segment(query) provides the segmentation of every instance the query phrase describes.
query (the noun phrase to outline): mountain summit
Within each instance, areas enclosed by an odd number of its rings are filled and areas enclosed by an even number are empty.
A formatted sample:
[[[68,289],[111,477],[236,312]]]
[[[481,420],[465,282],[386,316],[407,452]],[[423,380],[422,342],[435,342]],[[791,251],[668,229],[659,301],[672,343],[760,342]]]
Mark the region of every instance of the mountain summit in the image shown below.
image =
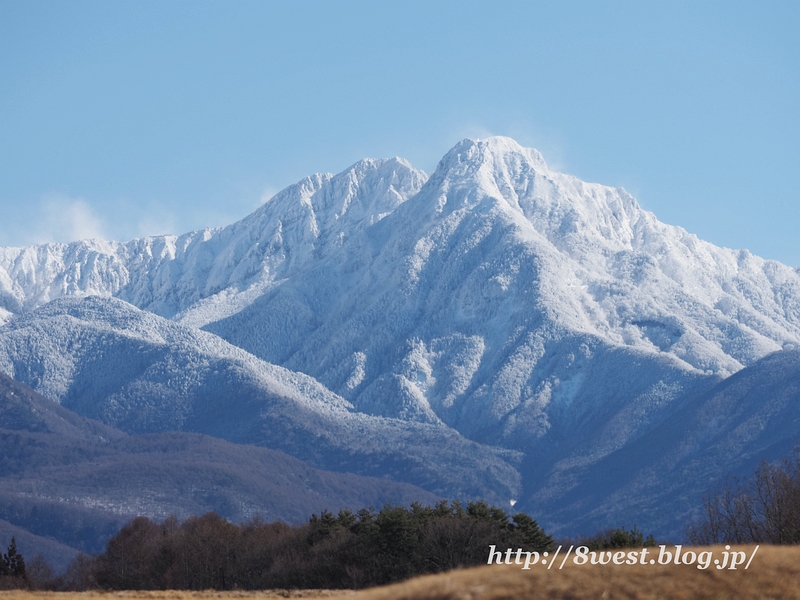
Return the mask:
[[[97,395],[85,365],[103,369],[104,344],[148,348],[165,331],[182,343],[172,348],[158,342],[158,360],[123,386],[127,419],[143,422],[135,413],[140,402],[151,414],[178,414],[187,423],[205,423],[203,432],[221,420],[197,412],[213,412],[220,379],[206,365],[191,394],[176,388],[175,364],[207,360],[212,347],[249,373],[280,373],[280,379],[305,382],[279,394],[270,382],[270,395],[287,430],[286,437],[265,414],[256,391],[251,403],[237,404],[238,420],[226,432],[250,421],[272,428],[248,440],[323,462],[326,451],[313,451],[313,439],[332,445],[348,470],[379,476],[382,465],[393,465],[386,474],[438,493],[497,489],[500,496],[514,494],[529,509],[566,501],[581,482],[598,479],[605,465],[672,422],[725,378],[800,340],[800,273],[775,261],[767,261],[742,250],[720,248],[658,220],[623,189],[585,182],[549,168],[539,151],[524,148],[507,137],[460,141],[429,176],[401,159],[363,160],[338,175],[313,175],[281,192],[243,220],[224,228],[123,242],[80,242],[0,250],[1,364],[25,383],[100,419],[121,406]],[[439,472],[413,457],[414,438],[433,456],[441,446],[431,440],[453,439],[447,458],[454,474],[444,485],[435,482]],[[98,332],[98,323],[75,321],[85,311],[73,301],[44,305],[63,296],[81,298],[92,294],[116,301],[87,300],[111,333]],[[330,406],[299,413],[304,388]],[[30,334],[58,321],[69,340]],[[135,390],[170,390],[148,406]],[[117,324],[113,315],[136,314],[119,299],[159,317],[129,316]],[[559,517],[567,529],[570,515],[586,511],[569,503]],[[384,438],[373,446],[358,440],[357,430]],[[471,461],[484,465],[460,488]],[[611,476],[609,485],[623,489],[624,472]],[[652,523],[675,522],[651,510]],[[131,331],[131,319],[154,332]],[[202,381],[215,381],[216,388],[202,391]],[[91,336],[92,349],[77,342]]]

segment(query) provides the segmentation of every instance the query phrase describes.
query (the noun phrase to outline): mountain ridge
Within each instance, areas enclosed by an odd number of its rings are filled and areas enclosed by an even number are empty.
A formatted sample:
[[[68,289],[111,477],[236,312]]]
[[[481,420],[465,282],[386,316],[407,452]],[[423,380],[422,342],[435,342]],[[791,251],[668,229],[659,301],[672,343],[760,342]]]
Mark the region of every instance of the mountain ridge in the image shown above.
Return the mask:
[[[230,226],[199,230],[180,235],[155,236],[135,239],[125,243],[91,240],[69,243],[52,243],[24,248],[0,248],[0,308],[12,314],[30,310],[58,297],[95,295],[116,296],[163,316],[172,317],[193,302],[208,297],[230,285],[267,284],[290,266],[296,253],[302,259],[314,252],[324,254],[326,246],[335,246],[339,236],[349,232],[342,222],[356,228],[376,221],[417,190],[427,176],[400,158],[388,159],[363,159],[338,175],[318,174],[306,178],[280,192],[253,213]],[[283,220],[299,226],[283,231]],[[261,274],[266,281],[254,281]],[[321,232],[327,236],[318,241]]]

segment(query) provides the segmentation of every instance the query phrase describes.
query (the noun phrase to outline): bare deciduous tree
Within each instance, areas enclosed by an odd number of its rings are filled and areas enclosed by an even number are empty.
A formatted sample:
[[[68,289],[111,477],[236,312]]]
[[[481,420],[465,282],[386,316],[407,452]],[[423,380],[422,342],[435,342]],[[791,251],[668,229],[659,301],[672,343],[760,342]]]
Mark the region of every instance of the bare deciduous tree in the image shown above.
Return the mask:
[[[793,544],[800,543],[800,450],[796,449],[791,455],[774,464],[763,461],[751,478],[730,478],[721,486],[704,497],[702,517],[690,524],[687,531],[690,542],[695,544],[746,543]]]

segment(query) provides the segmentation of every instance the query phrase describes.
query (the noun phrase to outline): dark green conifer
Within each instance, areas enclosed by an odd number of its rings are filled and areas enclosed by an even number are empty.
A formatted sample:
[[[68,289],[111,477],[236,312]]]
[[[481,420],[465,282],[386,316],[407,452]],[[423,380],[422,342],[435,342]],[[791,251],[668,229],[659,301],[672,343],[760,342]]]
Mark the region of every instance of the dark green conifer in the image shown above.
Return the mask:
[[[545,533],[534,519],[524,513],[518,513],[512,517],[518,531],[522,536],[524,542],[532,550],[540,551],[549,550],[554,544],[553,538]]]
[[[8,548],[7,552],[3,557],[3,566],[0,570],[0,574],[5,574],[14,577],[25,579],[25,567],[24,558],[17,551],[15,538],[13,536],[11,542]]]

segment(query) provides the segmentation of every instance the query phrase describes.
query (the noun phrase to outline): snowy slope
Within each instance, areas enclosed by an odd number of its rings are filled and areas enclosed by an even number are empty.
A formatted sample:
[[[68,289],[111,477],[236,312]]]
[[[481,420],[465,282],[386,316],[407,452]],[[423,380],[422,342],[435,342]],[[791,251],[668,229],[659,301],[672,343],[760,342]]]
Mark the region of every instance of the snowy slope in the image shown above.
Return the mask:
[[[641,530],[659,532],[668,539],[682,540],[688,521],[700,514],[703,496],[731,476],[751,476],[762,460],[775,461],[788,455],[797,445],[800,432],[800,350],[795,348],[776,352],[743,369],[697,398],[662,423],[657,430],[613,453],[587,470],[586,465],[564,463],[530,489],[520,502],[521,506],[548,516],[552,531],[567,534],[590,531],[599,522],[614,526],[634,520]]]
[[[120,297],[141,308],[170,317],[203,299],[213,297],[185,318],[195,325],[214,314],[228,314],[277,281],[290,276],[310,260],[324,256],[343,244],[354,232],[379,220],[419,190],[427,177],[425,173],[414,169],[403,159],[362,160],[339,175],[319,174],[307,178],[281,192],[248,217],[228,227],[198,231],[179,236],[160,236],[140,239],[125,243],[88,240],[67,244],[49,244],[25,248],[0,248],[0,320],[8,320],[11,316],[37,307],[59,297],[96,295]]]
[[[129,433],[148,433],[175,430],[203,433],[235,442],[253,444],[279,449],[318,467],[405,480],[443,496],[510,498],[520,493],[520,477],[511,462],[518,462],[513,452],[500,452],[465,439],[445,425],[418,424],[354,413],[350,404],[309,377],[264,362],[206,332],[176,324],[117,299],[90,297],[82,299],[62,298],[15,319],[0,328],[0,370],[73,411]]]

